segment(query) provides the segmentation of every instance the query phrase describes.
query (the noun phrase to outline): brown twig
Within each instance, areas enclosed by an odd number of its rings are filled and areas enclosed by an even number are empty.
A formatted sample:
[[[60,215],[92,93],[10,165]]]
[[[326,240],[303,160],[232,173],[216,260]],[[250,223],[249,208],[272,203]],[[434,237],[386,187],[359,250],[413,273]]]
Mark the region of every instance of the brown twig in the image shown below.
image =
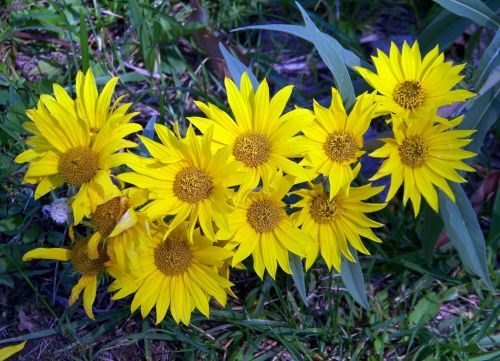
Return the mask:
[[[24,39],[32,40],[56,44],[66,47],[71,47],[71,45],[69,41],[55,38],[39,34],[28,33],[26,32],[19,32],[21,31],[13,33],[13,37]],[[79,44],[75,44],[75,48],[79,48]]]

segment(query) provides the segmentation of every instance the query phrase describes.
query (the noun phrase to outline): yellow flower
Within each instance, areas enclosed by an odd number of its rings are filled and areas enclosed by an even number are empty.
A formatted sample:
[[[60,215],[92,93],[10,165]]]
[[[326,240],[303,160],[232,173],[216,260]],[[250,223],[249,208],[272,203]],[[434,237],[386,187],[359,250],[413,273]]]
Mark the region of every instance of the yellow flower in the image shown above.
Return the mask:
[[[106,245],[108,256],[123,268],[128,267],[130,259],[128,255],[134,251],[134,247],[147,242],[150,237],[149,232],[149,225],[146,215],[142,212],[136,212],[135,209],[143,204],[147,201],[147,191],[140,189],[130,188],[123,191],[123,195],[112,199],[98,206],[97,207],[91,218],[91,225],[96,230],[89,240],[88,247],[88,254],[91,259],[95,259],[99,257],[99,251],[98,247],[100,242],[103,238],[107,239]]]
[[[153,158],[144,158],[129,154],[127,165],[136,172],[123,173],[118,176],[120,180],[133,184],[140,188],[149,190],[152,201],[142,209],[150,219],[155,220],[162,219],[167,216],[174,216],[171,225],[171,229],[175,228],[189,217],[188,237],[191,241],[196,222],[199,221],[202,230],[210,240],[215,241],[213,220],[219,228],[228,228],[227,214],[232,210],[227,203],[231,192],[224,185],[231,186],[227,182],[235,172],[237,163],[227,163],[229,153],[222,149],[213,154],[211,146],[212,142],[212,134],[209,130],[203,137],[196,136],[192,127],[188,127],[186,139],[177,138],[166,126],[156,125],[155,129],[163,144],[141,137],[141,139]]]
[[[132,103],[128,103],[118,106],[118,104],[125,96],[120,96],[110,108],[111,100],[115,86],[119,79],[118,77],[113,77],[104,87],[100,95],[98,91],[91,68],[89,69],[85,76],[82,72],[78,72],[76,79],[76,100],[75,108],[77,113],[80,118],[85,120],[88,124],[91,132],[96,133],[103,128],[104,124],[109,121],[113,122],[116,121],[123,124],[129,122],[131,118],[139,113],[134,113],[126,114]],[[71,98],[67,97],[68,105]]]
[[[27,341],[25,341],[18,344],[1,348],[0,349],[0,361],[4,361],[8,359],[8,358],[24,349],[26,342]]]
[[[392,113],[405,120],[408,124],[415,119],[423,119],[426,114],[436,112],[437,108],[456,102],[463,101],[473,96],[473,93],[464,89],[450,90],[464,78],[459,74],[463,69],[465,64],[453,66],[452,62],[444,62],[444,53],[439,53],[438,45],[422,59],[417,41],[410,47],[405,41],[401,53],[393,42],[391,46],[389,56],[378,49],[378,57],[372,56],[373,61],[376,69],[376,73],[361,67],[355,67],[361,76],[375,89],[381,94],[377,100],[382,111],[386,113]]]
[[[201,234],[199,228],[194,229],[192,244],[187,238],[187,224],[186,221],[170,232],[169,236],[163,241],[166,228],[152,229],[152,240],[148,244],[138,248],[136,261],[139,267],[130,273],[125,272],[118,267],[111,265],[108,272],[116,279],[110,287],[109,291],[119,291],[113,295],[113,299],[119,299],[135,292],[131,307],[132,313],[140,307],[142,316],[146,317],[156,304],[156,324],[160,323],[164,318],[169,307],[174,320],[178,323],[182,321],[185,325],[189,324],[192,311],[196,308],[207,317],[209,317],[209,301],[212,296],[224,307],[226,303],[226,289],[232,286],[232,283],[220,275],[218,270],[226,259],[232,256],[232,252],[220,247],[212,246],[212,242]]]
[[[384,226],[368,218],[365,214],[383,209],[386,204],[374,203],[364,203],[363,201],[372,197],[380,192],[384,187],[373,187],[369,184],[361,187],[351,187],[349,193],[340,192],[332,198],[324,192],[322,184],[314,184],[312,190],[300,190],[294,193],[303,198],[292,206],[303,208],[293,216],[297,223],[314,241],[313,245],[309,250],[306,257],[306,268],[309,269],[317,258],[319,250],[329,269],[333,266],[340,273],[341,259],[342,255],[352,262],[356,262],[349,249],[348,244],[360,252],[366,254],[370,254],[361,241],[361,236],[376,242],[382,242],[374,233],[371,228]]]
[[[419,122],[415,122],[408,126],[403,122],[393,126],[394,138],[380,139],[386,144],[369,155],[378,158],[386,158],[377,172],[370,180],[375,180],[385,176],[391,175],[391,185],[385,201],[391,200],[404,181],[404,191],[403,200],[404,204],[411,198],[415,216],[419,213],[422,194],[433,210],[438,211],[438,195],[434,186],[438,187],[451,199],[455,201],[454,195],[446,180],[457,182],[467,182],[464,178],[459,175],[456,170],[475,171],[461,160],[473,157],[477,154],[461,149],[472,141],[469,137],[475,130],[448,130],[462,123],[463,117],[459,117],[452,120],[436,119],[437,125],[431,120]]]
[[[135,113],[121,117],[111,117],[104,124],[97,134],[90,133],[88,122],[76,115],[74,102],[60,86],[54,85],[55,98],[48,95],[41,96],[36,109],[29,110],[27,114],[31,121],[25,124],[27,130],[33,133],[32,137],[28,138],[27,143],[33,147],[18,155],[15,161],[19,163],[30,162],[29,166],[24,179],[24,183],[38,184],[35,193],[37,199],[64,183],[77,187],[77,193],[72,200],[72,206],[74,217],[74,224],[78,224],[84,216],[88,216],[97,206],[120,194],[118,189],[111,180],[111,168],[122,164],[122,154],[116,153],[120,149],[136,146],[135,143],[122,138],[141,129],[140,124],[126,123]]]
[[[331,199],[341,189],[349,190],[348,186],[354,178],[354,173],[359,170],[360,162],[356,166],[354,171],[351,167],[365,152],[361,150],[363,146],[363,135],[368,129],[376,107],[374,102],[375,92],[371,94],[366,93],[359,96],[351,112],[347,116],[339,92],[332,87],[332,100],[329,108],[325,108],[316,102],[314,102],[315,121],[303,130],[304,134],[304,145],[307,149],[307,153],[301,164],[306,167],[310,167],[318,174],[328,176],[330,185],[330,195]]]
[[[231,248],[238,246],[232,260],[233,267],[252,254],[255,271],[262,279],[266,268],[272,278],[276,278],[277,262],[285,272],[291,274],[288,251],[300,256],[305,256],[308,248],[312,243],[310,237],[295,226],[285,211],[285,204],[282,200],[294,184],[293,176],[285,176],[279,171],[271,178],[270,183],[264,183],[264,187],[257,192],[250,193],[231,215],[229,222],[230,226],[230,232],[220,231],[218,235],[222,240],[231,240],[226,247]]]
[[[98,277],[105,269],[104,263],[109,259],[104,252],[99,253],[99,258],[93,260],[89,259],[87,251],[88,245],[88,240],[81,240],[75,243],[72,250],[64,248],[36,248],[26,253],[23,257],[23,261],[29,261],[35,259],[46,259],[62,261],[71,261],[72,267],[81,276],[77,284],[73,288],[69,300],[69,306],[73,305],[79,297],[80,294],[83,290],[83,303],[85,312],[89,318],[94,319],[92,308],[96,296],[96,292],[98,284]]]
[[[297,108],[285,114],[282,114],[293,88],[289,86],[282,89],[270,99],[268,83],[264,79],[255,93],[248,76],[245,72],[241,78],[240,91],[231,79],[226,78],[225,83],[229,105],[235,118],[233,118],[213,104],[195,103],[207,117],[188,117],[189,121],[204,133],[213,126],[213,139],[216,144],[230,148],[231,158],[240,161],[244,178],[233,176],[233,183],[241,185],[236,202],[244,198],[245,194],[256,187],[261,179],[266,183],[278,168],[287,173],[299,177],[304,181],[309,179],[304,169],[289,158],[302,157],[304,152],[300,139],[294,136],[313,120],[313,114],[308,110]]]

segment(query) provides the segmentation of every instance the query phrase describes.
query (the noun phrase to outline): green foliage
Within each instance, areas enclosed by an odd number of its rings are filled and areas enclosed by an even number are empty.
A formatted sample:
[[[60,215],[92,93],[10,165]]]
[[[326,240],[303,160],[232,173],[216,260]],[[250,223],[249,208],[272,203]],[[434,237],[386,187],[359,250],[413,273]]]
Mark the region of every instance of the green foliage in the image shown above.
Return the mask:
[[[468,18],[477,23],[481,25],[497,29],[500,25],[498,18],[494,12],[485,4],[480,0],[433,0],[448,10],[462,17]]]
[[[440,214],[442,215],[446,232],[452,243],[457,249],[462,260],[468,269],[483,279],[490,290],[494,292],[490,279],[487,267],[486,254],[486,247],[484,238],[478,222],[477,217],[469,201],[460,185],[455,184],[451,184],[457,202],[452,201],[440,192],[440,203],[442,207]]]

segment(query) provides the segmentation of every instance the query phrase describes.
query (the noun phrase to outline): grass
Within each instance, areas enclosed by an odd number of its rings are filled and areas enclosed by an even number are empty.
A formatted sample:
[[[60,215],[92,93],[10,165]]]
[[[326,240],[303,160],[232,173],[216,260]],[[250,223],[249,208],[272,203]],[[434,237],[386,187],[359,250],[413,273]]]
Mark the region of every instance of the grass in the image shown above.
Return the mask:
[[[413,218],[411,211],[398,204],[378,215],[378,220],[389,225],[379,232],[384,244],[368,246],[373,256],[360,258],[372,310],[366,311],[354,302],[337,274],[332,273],[320,262],[306,273],[308,306],[304,305],[291,278],[279,273],[275,281],[266,277],[263,282],[252,272],[236,272],[233,279],[237,296],[225,309],[213,307],[210,320],[195,312],[189,327],[176,324],[168,317],[157,327],[151,318],[144,320],[137,314],[130,315],[127,302],[113,302],[101,286],[95,305],[96,321],[87,320],[80,305],[66,309],[68,294],[76,278],[65,265],[42,261],[28,265],[21,262],[22,254],[37,245],[60,246],[67,237],[68,228],[50,222],[41,210],[50,200],[34,201],[31,190],[21,185],[24,169],[12,160],[23,148],[25,110],[34,106],[39,95],[51,92],[51,84],[55,82],[70,88],[77,70],[91,65],[101,85],[113,74],[121,75],[120,90],[134,101],[133,109],[142,112],[138,119],[144,125],[155,115],[158,122],[169,124],[194,112],[193,99],[207,100],[223,106],[220,68],[208,61],[218,55],[215,49],[199,41],[200,32],[205,29],[219,40],[228,41],[236,48],[249,50],[244,56],[260,77],[267,76],[271,85],[296,84],[297,101],[310,102],[311,97],[327,99],[331,80],[326,69],[308,44],[284,34],[252,31],[229,33],[230,29],[256,23],[300,23],[300,17],[291,1],[202,1],[200,10],[183,2],[112,1],[88,2],[86,6],[74,1],[20,2],[9,0],[1,13],[0,40],[0,178],[0,344],[29,340],[19,359],[100,360],[142,359],[151,360],[191,359],[218,360],[301,360],[492,360],[500,358],[499,304],[497,294],[488,291],[481,281],[466,272],[455,250],[447,242],[434,247],[442,225],[430,223],[429,217]],[[351,0],[347,1],[303,1],[304,6],[323,29],[336,37],[341,43],[366,59],[376,45],[400,35],[410,38],[424,30],[440,9],[429,1],[419,5],[414,0],[380,1]],[[456,39],[446,51],[457,62],[475,63],[493,33],[473,29],[469,43]],[[486,150],[476,162],[485,172],[471,178],[470,195],[498,166],[498,155]],[[481,221],[485,235],[499,213],[493,192],[481,204]],[[494,287],[499,284],[496,238],[489,237],[488,267]],[[486,140],[494,146],[498,135],[492,130]],[[366,41],[370,34],[376,40]]]

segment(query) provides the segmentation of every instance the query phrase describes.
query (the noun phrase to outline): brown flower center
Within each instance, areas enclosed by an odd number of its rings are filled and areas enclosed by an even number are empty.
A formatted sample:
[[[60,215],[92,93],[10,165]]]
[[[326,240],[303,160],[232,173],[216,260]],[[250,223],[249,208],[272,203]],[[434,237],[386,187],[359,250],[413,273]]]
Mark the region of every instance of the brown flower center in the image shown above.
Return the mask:
[[[126,208],[123,205],[121,201],[121,197],[116,197],[103,204],[97,206],[95,211],[92,215],[92,226],[98,231],[105,237],[109,235],[113,230],[118,222],[125,212]]]
[[[412,110],[422,105],[425,99],[425,92],[419,82],[415,81],[406,81],[396,86],[396,87],[393,93],[393,97],[395,102],[405,109]]]
[[[104,263],[109,259],[105,251],[99,251],[99,258],[92,260],[88,257],[87,250],[88,240],[81,240],[76,243],[73,249],[73,253],[71,259],[72,265],[74,269],[84,276],[94,276],[98,274],[104,270]]]
[[[164,275],[173,276],[185,272],[191,263],[192,257],[189,247],[185,241],[167,239],[158,245],[154,252],[154,260],[157,267]]]
[[[333,161],[338,163],[342,163],[347,161],[351,161],[355,160],[356,156],[356,152],[358,148],[355,137],[351,133],[347,133],[343,131],[336,131],[336,132],[329,134],[324,144],[323,143],[323,148],[327,156]]]
[[[247,133],[240,135],[236,140],[233,147],[233,154],[236,159],[242,162],[249,167],[256,167],[266,162],[269,157],[271,149],[271,145],[267,136],[258,133],[248,132]]]
[[[415,135],[405,139],[399,147],[399,153],[402,163],[412,168],[417,168],[422,166],[425,162],[428,156],[429,147],[426,141],[423,137],[419,135]]]
[[[324,224],[331,223],[339,214],[342,210],[342,202],[340,198],[334,198],[330,201],[328,196],[325,194],[314,197],[310,209],[311,216],[316,223]]]
[[[98,170],[98,158],[89,147],[79,147],[68,150],[60,156],[59,167],[59,172],[64,180],[71,185],[79,185],[90,182],[93,178]]]
[[[279,223],[283,216],[283,210],[279,207],[271,200],[258,200],[253,203],[247,210],[247,221],[253,228],[256,232],[261,233],[270,231],[274,230]]]
[[[174,184],[174,194],[180,199],[185,202],[192,203],[196,203],[205,199],[210,195],[213,184],[211,178],[201,169],[193,167],[188,167],[179,171],[175,177]]]

